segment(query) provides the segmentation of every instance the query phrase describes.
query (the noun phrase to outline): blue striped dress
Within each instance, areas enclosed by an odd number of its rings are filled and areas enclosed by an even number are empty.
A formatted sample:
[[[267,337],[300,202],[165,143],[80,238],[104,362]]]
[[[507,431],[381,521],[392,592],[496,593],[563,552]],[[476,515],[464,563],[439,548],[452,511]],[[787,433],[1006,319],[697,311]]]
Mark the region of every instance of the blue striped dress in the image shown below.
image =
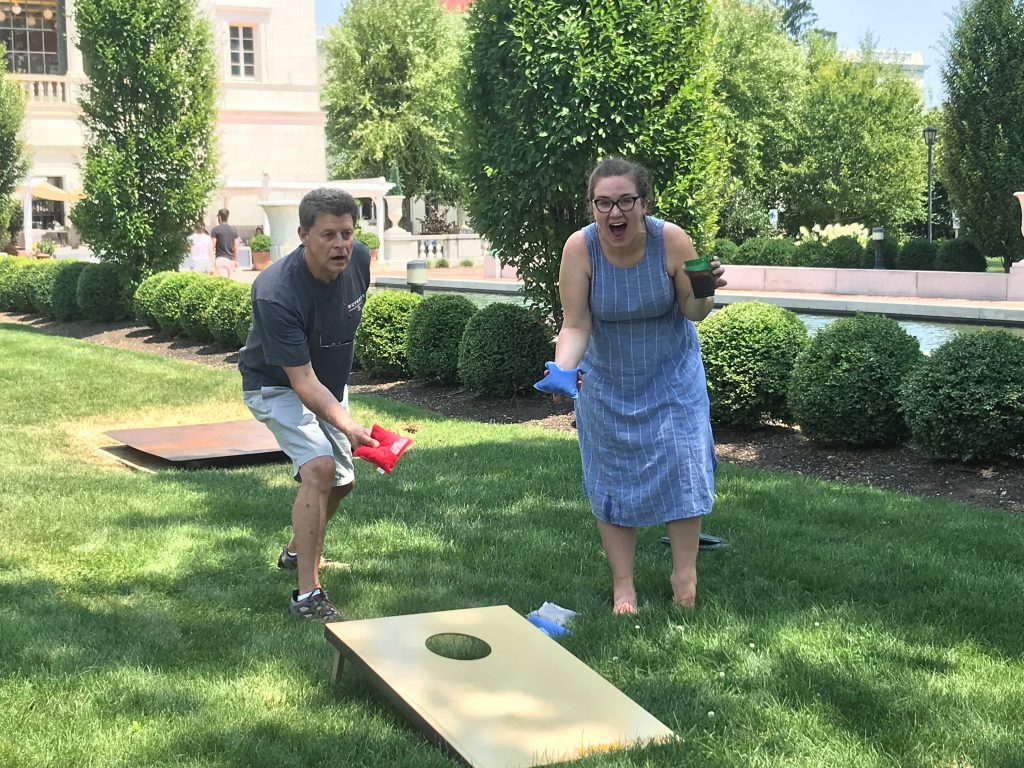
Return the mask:
[[[592,274],[589,299],[593,330],[581,366],[585,372],[575,408],[582,460],[584,491],[598,520],[625,527],[647,526],[710,513],[713,501],[716,462],[705,376],[695,325],[677,309],[673,283],[666,271],[663,220],[647,217],[647,242],[642,261],[628,268],[615,267],[604,257],[594,223],[583,229]]]

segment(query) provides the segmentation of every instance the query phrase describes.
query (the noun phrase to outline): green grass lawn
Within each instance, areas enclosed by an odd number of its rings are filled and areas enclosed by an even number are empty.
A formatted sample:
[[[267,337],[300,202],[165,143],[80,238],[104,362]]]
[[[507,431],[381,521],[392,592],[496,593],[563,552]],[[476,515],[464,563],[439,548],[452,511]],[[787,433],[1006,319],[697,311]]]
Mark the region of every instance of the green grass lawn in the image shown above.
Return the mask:
[[[390,478],[359,461],[359,485],[328,534],[328,554],[353,564],[352,572],[325,571],[325,588],[350,617],[361,618],[506,603],[522,614],[549,600],[582,613],[566,647],[681,736],[677,743],[582,759],[579,766],[895,766],[1001,768],[1024,766],[1024,520],[1000,512],[728,466],[720,467],[717,507],[705,526],[732,546],[700,555],[699,608],[687,616],[670,609],[669,558],[657,528],[641,532],[636,564],[642,611],[636,619],[611,616],[608,571],[582,490],[574,435],[455,421],[389,401],[357,397],[353,408],[363,422],[416,431],[416,443]],[[366,680],[350,670],[337,690],[327,684],[332,651],[319,626],[292,622],[285,609],[293,578],[276,570],[274,560],[286,538],[294,486],[282,464],[242,469],[132,473],[105,462],[89,445],[102,430],[154,421],[241,418],[236,373],[49,336],[18,326],[0,327],[0,766],[339,766],[454,766],[409,725]]]

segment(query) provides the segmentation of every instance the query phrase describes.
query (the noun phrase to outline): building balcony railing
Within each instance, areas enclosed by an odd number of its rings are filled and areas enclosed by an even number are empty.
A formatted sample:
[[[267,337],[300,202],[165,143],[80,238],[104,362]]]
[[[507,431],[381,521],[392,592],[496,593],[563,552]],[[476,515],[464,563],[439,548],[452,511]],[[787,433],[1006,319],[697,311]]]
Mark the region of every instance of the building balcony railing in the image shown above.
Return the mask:
[[[63,105],[72,106],[77,103],[82,81],[65,76],[26,74],[15,74],[9,76],[12,81],[18,84],[25,96],[27,104],[30,108],[34,105]]]

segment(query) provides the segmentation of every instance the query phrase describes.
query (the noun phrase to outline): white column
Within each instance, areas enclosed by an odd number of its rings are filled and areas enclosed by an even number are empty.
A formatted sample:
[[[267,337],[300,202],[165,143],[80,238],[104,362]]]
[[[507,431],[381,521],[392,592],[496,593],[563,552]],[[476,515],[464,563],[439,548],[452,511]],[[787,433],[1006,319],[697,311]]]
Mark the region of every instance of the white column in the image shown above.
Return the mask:
[[[376,193],[372,198],[376,214],[375,223],[376,234],[380,243],[378,255],[378,263],[386,262],[387,258],[386,248],[384,238],[384,202],[383,197],[380,193]]]
[[[31,256],[32,250],[32,196],[30,182],[27,178],[24,185],[23,201],[23,229],[25,248],[26,252]]]

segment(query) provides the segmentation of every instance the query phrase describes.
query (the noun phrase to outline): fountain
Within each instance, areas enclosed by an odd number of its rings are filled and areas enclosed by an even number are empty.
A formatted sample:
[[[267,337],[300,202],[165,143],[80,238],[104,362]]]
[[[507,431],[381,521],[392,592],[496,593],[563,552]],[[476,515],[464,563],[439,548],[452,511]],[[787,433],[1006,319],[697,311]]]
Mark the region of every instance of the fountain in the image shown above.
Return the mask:
[[[274,201],[264,201],[257,203],[264,211],[267,218],[272,245],[270,251],[272,261],[276,261],[292,252],[301,244],[298,234],[299,220],[298,211],[299,201]]]

